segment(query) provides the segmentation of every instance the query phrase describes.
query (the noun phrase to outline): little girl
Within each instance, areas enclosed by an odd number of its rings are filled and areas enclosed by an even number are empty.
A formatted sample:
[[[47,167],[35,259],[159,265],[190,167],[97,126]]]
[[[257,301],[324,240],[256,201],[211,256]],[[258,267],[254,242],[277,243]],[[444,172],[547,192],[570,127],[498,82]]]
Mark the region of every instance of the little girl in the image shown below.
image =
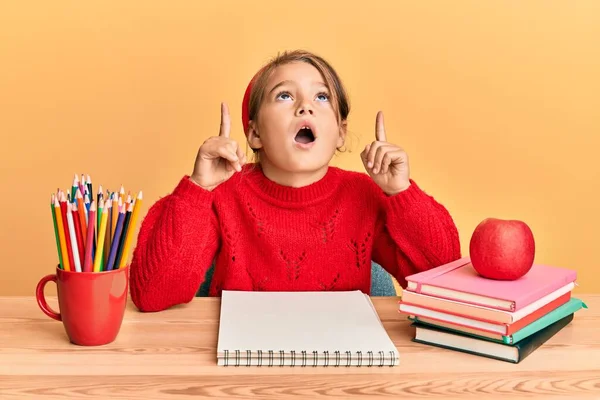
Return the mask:
[[[242,105],[243,126],[248,143],[257,156],[257,162],[249,163],[240,145],[230,138],[229,108],[222,103],[220,134],[207,139],[199,149],[192,174],[184,176],[171,194],[157,201],[150,209],[141,226],[130,269],[131,298],[140,311],[157,311],[192,300],[214,262],[215,267],[209,291],[211,296],[219,296],[223,290],[291,291],[360,290],[369,295],[371,279],[371,261],[378,263],[404,287],[406,276],[461,258],[457,228],[447,210],[410,179],[407,154],[399,147],[387,142],[382,113],[377,114],[375,140],[367,145],[360,156],[368,174],[346,171],[328,165],[336,151],[343,147],[346,137],[349,103],[343,85],[334,69],[322,57],[302,51],[281,54],[263,67],[249,83]]]

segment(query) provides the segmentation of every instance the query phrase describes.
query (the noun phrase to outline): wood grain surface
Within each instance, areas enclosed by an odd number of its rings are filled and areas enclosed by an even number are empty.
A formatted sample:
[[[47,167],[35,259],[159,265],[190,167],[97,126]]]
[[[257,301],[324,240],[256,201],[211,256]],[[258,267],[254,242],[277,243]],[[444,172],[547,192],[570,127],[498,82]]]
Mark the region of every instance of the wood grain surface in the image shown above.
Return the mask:
[[[430,397],[448,399],[478,398],[493,399],[541,398],[558,399],[600,399],[600,295],[578,295],[590,308],[578,311],[573,322],[519,364],[514,364],[413,343],[414,332],[403,314],[397,312],[398,297],[374,297],[373,301],[386,329],[400,352],[400,366],[392,368],[322,367],[216,367],[216,351],[219,309],[219,298],[196,298],[193,302],[158,313],[141,313],[129,302],[120,333],[114,342],[105,346],[85,347],[74,345],[69,342],[61,322],[46,317],[38,307],[34,297],[0,297],[0,399],[63,399],[67,398],[138,399],[183,399],[198,397],[242,399],[251,398],[291,399],[310,398],[382,398],[417,399]],[[55,310],[58,306],[56,298],[50,298],[49,303]]]

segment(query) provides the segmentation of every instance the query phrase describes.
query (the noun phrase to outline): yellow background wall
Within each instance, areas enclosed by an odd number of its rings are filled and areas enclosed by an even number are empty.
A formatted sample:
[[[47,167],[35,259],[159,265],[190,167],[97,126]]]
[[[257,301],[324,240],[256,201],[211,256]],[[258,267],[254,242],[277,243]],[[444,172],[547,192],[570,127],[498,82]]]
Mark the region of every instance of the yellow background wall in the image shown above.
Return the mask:
[[[190,173],[198,147],[208,136],[218,134],[220,100],[228,101],[233,117],[232,136],[242,141],[240,102],[248,80],[259,66],[282,49],[303,48],[322,54],[336,66],[349,90],[352,103],[350,123],[352,151],[334,159],[337,166],[363,171],[358,152],[373,137],[376,110],[384,109],[389,140],[405,147],[411,159],[413,179],[450,209],[458,226],[464,254],[474,227],[485,217],[524,219],[534,231],[537,246],[536,261],[578,269],[580,285],[575,292],[600,292],[598,240],[600,183],[598,150],[600,146],[600,1],[461,1],[416,2],[396,1],[355,2],[320,1],[291,4],[280,1],[130,1],[126,2],[36,1],[1,2],[0,9],[0,246],[0,295],[31,295],[40,276],[53,272],[57,259],[49,204],[50,194],[58,188],[69,189],[74,173],[91,174],[95,190],[99,184],[114,191],[123,183],[127,190],[144,192],[143,216],[154,201],[171,191],[183,174]]]

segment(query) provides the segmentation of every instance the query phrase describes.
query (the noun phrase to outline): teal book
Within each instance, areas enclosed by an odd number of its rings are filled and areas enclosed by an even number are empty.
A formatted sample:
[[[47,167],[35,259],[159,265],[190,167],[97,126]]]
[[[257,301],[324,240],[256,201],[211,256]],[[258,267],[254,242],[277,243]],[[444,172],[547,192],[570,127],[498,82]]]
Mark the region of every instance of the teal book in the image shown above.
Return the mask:
[[[436,323],[436,321],[423,321],[418,317],[414,317],[408,318],[414,321],[414,326],[430,326],[451,332],[499,343],[513,345],[543,329],[555,322],[571,314],[573,314],[583,308],[587,308],[586,304],[581,300],[577,298],[571,298],[568,302],[562,305],[511,335],[490,334],[472,329],[466,329],[452,324]]]
[[[525,338],[518,343],[511,345],[500,343],[452,332],[436,327],[413,324],[416,328],[416,334],[413,340],[415,342],[461,352],[509,362],[514,363],[519,363],[531,354],[555,335],[572,321],[574,314],[572,313]]]

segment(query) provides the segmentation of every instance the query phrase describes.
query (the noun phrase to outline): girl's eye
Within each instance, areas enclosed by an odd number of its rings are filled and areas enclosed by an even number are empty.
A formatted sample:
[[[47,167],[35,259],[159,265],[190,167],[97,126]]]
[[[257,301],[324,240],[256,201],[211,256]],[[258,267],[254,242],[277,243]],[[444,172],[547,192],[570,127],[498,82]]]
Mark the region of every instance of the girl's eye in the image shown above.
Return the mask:
[[[323,92],[317,95],[317,99],[320,101],[328,101],[329,99],[329,95],[327,93]]]
[[[281,100],[287,100],[291,99],[291,95],[287,92],[282,92],[277,95],[276,99]]]
[[[276,97],[277,100],[292,100],[291,94],[289,92],[283,91],[285,92],[280,92]],[[329,94],[325,92],[320,92],[322,93],[317,94],[316,99],[321,102],[325,102],[329,101]]]

